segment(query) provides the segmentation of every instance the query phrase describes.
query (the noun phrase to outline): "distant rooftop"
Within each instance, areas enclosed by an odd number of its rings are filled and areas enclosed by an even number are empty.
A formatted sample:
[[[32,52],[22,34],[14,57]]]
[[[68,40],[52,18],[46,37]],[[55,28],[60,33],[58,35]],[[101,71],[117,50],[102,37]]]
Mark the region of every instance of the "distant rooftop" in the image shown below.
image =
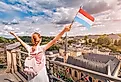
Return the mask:
[[[114,56],[104,55],[97,54],[89,53],[90,54],[85,54],[83,57],[83,58],[88,60],[98,62],[107,64],[106,63],[110,60],[114,60],[116,58]]]
[[[64,61],[63,57],[59,56],[61,57],[58,57],[54,60],[57,61],[64,62]]]
[[[116,34],[109,34],[108,37],[112,39],[116,39],[114,40],[119,39],[120,39],[120,36]]]
[[[90,35],[89,34],[88,39],[96,39],[100,36],[98,35]]]
[[[119,65],[119,63],[120,61],[115,57],[107,55],[95,54],[85,54],[87,55],[82,55],[78,57],[75,57],[69,56],[67,62],[69,64],[75,65],[76,66],[81,67],[95,71],[106,74],[108,74],[108,66],[110,66],[110,70],[111,74],[113,74],[115,70],[116,70]],[[59,57],[58,57],[54,60],[57,61],[63,62],[63,58]]]
[[[120,39],[120,36],[118,34],[108,34],[107,36],[112,39]],[[96,39],[102,35],[87,35],[88,36],[88,39]],[[74,39],[83,39],[85,36],[76,36],[76,37],[73,37]],[[72,38],[72,37],[71,38]]]

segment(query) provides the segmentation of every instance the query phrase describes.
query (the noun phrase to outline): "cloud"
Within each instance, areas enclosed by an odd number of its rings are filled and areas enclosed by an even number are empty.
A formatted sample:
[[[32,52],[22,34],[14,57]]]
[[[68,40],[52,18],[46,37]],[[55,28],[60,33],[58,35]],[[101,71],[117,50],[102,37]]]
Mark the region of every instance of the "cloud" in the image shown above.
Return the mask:
[[[77,10],[76,8],[76,10],[73,8],[69,8],[59,7],[61,8],[57,8],[57,12],[54,13],[53,18],[53,22],[57,23],[58,24],[67,24],[72,22],[74,18],[75,14],[76,16]]]
[[[4,28],[4,30],[9,31],[15,30],[10,26],[7,26],[7,24]]]
[[[73,35],[78,35],[91,34],[102,33],[121,32],[120,28],[121,14],[121,0],[75,0],[33,0],[4,0],[0,1],[0,22],[1,36],[6,31],[5,29],[9,30],[13,30],[17,32],[20,32],[19,35],[31,35],[32,32],[36,31],[42,34],[43,35],[55,35],[62,29],[65,24],[71,23],[80,6],[82,6],[83,9],[95,17],[95,22],[91,29],[89,30],[86,29],[86,28],[79,24],[75,23],[74,24],[70,33],[68,34]]]

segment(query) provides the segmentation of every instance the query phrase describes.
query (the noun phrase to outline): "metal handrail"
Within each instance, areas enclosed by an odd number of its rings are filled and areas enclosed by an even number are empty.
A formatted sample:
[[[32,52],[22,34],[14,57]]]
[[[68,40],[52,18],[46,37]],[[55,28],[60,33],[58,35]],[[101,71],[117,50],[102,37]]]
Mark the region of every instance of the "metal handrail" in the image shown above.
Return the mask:
[[[50,63],[56,64],[60,66],[64,66],[72,68],[78,70],[83,71],[87,73],[88,73],[102,77],[108,80],[114,81],[117,82],[121,82],[121,78],[116,77],[108,75],[94,71],[90,70],[80,67],[79,67],[69,64],[57,61],[50,61]]]

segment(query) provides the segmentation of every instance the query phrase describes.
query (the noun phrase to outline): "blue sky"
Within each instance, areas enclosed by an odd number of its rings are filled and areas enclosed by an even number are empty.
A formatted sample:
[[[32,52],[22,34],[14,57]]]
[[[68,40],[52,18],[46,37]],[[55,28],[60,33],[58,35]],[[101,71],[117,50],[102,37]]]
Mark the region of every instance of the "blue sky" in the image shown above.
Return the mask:
[[[12,31],[16,32],[19,35],[31,35],[31,33],[35,32],[35,31],[40,33],[41,35],[52,36],[50,35],[55,35],[63,29],[64,25],[71,23],[80,6],[82,6],[83,9],[95,17],[95,21],[93,26],[89,30],[84,27],[81,25],[75,22],[71,30],[68,34],[69,35],[79,35],[98,34],[117,33],[121,33],[121,28],[120,30],[121,22],[121,0],[1,0],[0,3],[0,36],[11,37],[11,35],[7,32]]]

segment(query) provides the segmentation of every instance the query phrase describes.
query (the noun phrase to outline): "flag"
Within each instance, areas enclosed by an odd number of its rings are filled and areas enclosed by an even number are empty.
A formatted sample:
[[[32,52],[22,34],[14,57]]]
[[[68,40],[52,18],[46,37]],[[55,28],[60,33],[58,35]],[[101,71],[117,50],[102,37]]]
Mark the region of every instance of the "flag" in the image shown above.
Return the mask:
[[[76,21],[80,23],[84,26],[88,28],[89,29],[92,25],[94,22],[94,17],[93,17],[85,11],[84,10],[80,8],[76,16],[75,15],[74,21]]]

